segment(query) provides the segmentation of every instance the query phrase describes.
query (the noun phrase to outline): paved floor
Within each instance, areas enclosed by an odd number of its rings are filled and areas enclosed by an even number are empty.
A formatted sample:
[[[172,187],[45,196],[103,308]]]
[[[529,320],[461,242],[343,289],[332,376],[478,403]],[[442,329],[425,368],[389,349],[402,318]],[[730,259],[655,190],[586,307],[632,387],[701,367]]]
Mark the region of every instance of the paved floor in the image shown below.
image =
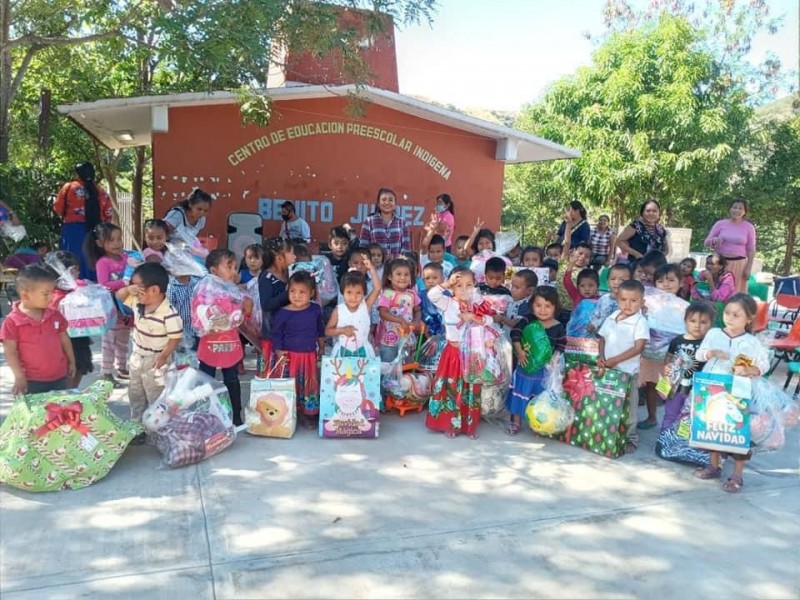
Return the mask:
[[[748,465],[743,492],[736,497],[720,492],[718,483],[695,480],[690,469],[660,460],[652,454],[655,432],[645,432],[639,453],[613,461],[528,433],[510,439],[498,425],[481,424],[481,440],[451,439],[425,431],[422,415],[384,417],[379,440],[322,441],[312,432],[300,430],[292,441],[241,436],[232,447],[205,463],[178,470],[160,470],[157,450],[149,447],[131,447],[106,479],[85,490],[35,495],[0,487],[0,595],[3,599],[100,597],[121,598],[490,598],[636,598],[797,598],[800,594],[800,437],[794,429],[783,452],[759,456]],[[0,365],[0,415],[9,409],[10,370]],[[124,391],[115,392],[114,409],[125,414]]]

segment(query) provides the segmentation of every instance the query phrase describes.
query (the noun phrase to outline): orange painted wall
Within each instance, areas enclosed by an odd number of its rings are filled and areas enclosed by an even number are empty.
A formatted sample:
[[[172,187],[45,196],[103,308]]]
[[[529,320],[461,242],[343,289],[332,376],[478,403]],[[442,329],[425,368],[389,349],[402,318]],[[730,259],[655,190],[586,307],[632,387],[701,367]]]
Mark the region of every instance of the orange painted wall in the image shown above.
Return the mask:
[[[217,196],[205,232],[225,238],[227,215],[231,212],[261,212],[267,237],[279,231],[280,216],[274,201],[288,199],[297,202],[300,214],[311,224],[313,238],[325,242],[331,227],[348,221],[359,232],[363,205],[373,206],[378,188],[385,186],[395,189],[403,215],[414,224],[414,248],[418,247],[420,227],[434,209],[436,195],[447,192],[455,199],[457,233],[468,234],[479,216],[495,231],[499,227],[504,164],[494,159],[496,142],[376,105],[368,105],[364,117],[356,119],[347,116],[347,101],[339,98],[275,102],[272,122],[267,128],[242,127],[237,105],[169,108],[169,132],[154,134],[153,149],[155,214],[160,216],[197,186]],[[326,122],[345,129],[345,133],[290,137],[294,126]],[[396,145],[405,137],[407,150],[387,142],[346,132],[348,127],[372,126],[395,136]],[[413,154],[417,146],[439,158],[448,179]],[[270,140],[270,145],[259,150],[252,141],[258,139]],[[282,133],[285,140],[275,142]]]

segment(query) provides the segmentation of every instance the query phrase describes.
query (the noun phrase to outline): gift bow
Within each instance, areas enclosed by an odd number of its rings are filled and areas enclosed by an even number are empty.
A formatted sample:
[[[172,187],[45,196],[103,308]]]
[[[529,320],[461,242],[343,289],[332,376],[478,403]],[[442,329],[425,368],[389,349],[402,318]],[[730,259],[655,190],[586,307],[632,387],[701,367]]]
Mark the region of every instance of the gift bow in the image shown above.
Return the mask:
[[[64,425],[68,425],[83,435],[87,435],[89,432],[88,428],[81,422],[81,415],[83,407],[79,400],[66,405],[61,405],[52,403],[48,403],[45,408],[47,414],[45,424],[36,430],[36,435],[41,437],[54,430]]]
[[[569,395],[574,404],[584,397],[594,397],[595,389],[590,368],[586,365],[579,365],[568,372],[563,384],[563,388]]]

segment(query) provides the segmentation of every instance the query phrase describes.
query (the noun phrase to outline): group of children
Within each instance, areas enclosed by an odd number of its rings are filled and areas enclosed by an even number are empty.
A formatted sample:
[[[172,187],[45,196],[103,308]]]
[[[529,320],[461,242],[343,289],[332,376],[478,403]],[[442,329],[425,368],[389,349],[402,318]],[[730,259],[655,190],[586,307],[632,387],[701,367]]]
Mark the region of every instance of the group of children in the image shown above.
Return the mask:
[[[578,315],[589,315],[586,336],[598,338],[598,369],[617,369],[639,377],[631,395],[627,452],[635,451],[638,442],[637,430],[656,426],[657,382],[678,352],[694,357],[691,370],[726,371],[757,378],[769,369],[766,354],[750,331],[756,311],[754,299],[744,294],[729,295],[724,306],[723,327],[713,329],[715,307],[704,299],[694,300],[685,311],[686,333],[672,339],[664,362],[641,356],[650,334],[646,312],[647,287],[688,299],[697,298],[693,263],[669,264],[663,254],[651,251],[635,264],[611,264],[608,270],[608,293],[600,295],[598,268],[611,262],[605,254],[598,263],[589,242],[571,246],[569,227],[562,244],[551,244],[545,248],[516,246],[504,256],[495,255],[495,235],[479,221],[469,236],[456,237],[448,248],[433,215],[419,252],[388,258],[378,244],[361,249],[345,227],[331,229],[328,258],[339,290],[334,298],[324,302],[318,295],[319,273],[293,267],[313,261],[307,246],[276,237],[248,247],[241,259],[228,249],[213,249],[205,258],[208,276],[224,294],[251,293],[241,306],[245,319],[258,312],[260,347],[264,360],[259,375],[285,374],[296,379],[300,420],[312,427],[319,414],[319,362],[329,338],[336,356],[380,357],[382,363],[396,360],[402,340],[413,333],[445,336],[425,425],[450,437],[463,433],[475,439],[481,414],[480,384],[465,378],[458,348],[463,324],[471,322],[495,328],[512,343],[514,367],[506,404],[510,418],[505,431],[511,436],[520,433],[527,402],[545,389],[544,370],[527,371],[529,356],[521,343],[522,332],[534,321],[541,325],[554,353],[564,352],[571,324]],[[96,225],[85,251],[100,283],[119,300],[117,323],[102,336],[101,376],[115,382],[127,378],[132,417],[138,419],[163,390],[166,370],[180,344],[196,350],[201,369],[213,377],[219,368],[231,399],[236,426],[242,423],[240,372],[247,342],[235,326],[214,327],[230,315],[215,313],[197,299],[198,277],[170,274],[163,265],[171,229],[163,220],[146,221],[144,260],[127,280],[124,275],[129,264],[119,227],[107,222]],[[75,387],[92,368],[89,339],[67,337],[67,324],[56,309],[68,290],[62,288],[58,275],[40,264],[23,268],[16,279],[20,300],[1,327],[6,359],[15,376],[15,395]],[[745,456],[734,456],[735,468],[723,489],[739,491]],[[711,466],[697,473],[704,479],[720,476],[720,454],[711,452]],[[644,390],[648,418],[638,422],[638,387]],[[67,268],[77,271],[78,258],[60,251],[56,256]],[[732,358],[741,354],[751,357],[750,366],[732,366]],[[502,310],[485,299],[506,296]],[[57,346],[61,352],[41,352]]]

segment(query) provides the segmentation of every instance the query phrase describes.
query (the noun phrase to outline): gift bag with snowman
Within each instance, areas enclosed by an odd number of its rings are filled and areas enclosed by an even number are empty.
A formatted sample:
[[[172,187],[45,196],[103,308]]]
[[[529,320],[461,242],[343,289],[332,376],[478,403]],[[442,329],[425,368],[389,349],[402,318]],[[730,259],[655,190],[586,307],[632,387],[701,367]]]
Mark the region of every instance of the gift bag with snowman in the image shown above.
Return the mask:
[[[325,438],[377,438],[379,433],[380,381],[381,364],[379,358],[335,357],[323,357],[322,362],[320,405],[319,436]]]

